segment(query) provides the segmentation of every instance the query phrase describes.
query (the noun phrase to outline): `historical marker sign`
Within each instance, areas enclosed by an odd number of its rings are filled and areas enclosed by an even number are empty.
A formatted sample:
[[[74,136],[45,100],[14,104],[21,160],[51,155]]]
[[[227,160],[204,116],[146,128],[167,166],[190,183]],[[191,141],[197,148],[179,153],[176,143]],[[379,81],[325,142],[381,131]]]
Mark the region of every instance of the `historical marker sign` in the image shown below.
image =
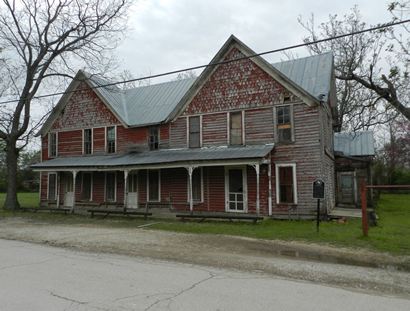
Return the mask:
[[[323,199],[324,197],[324,189],[325,185],[323,181],[320,179],[318,179],[313,182],[313,198],[319,199]]]

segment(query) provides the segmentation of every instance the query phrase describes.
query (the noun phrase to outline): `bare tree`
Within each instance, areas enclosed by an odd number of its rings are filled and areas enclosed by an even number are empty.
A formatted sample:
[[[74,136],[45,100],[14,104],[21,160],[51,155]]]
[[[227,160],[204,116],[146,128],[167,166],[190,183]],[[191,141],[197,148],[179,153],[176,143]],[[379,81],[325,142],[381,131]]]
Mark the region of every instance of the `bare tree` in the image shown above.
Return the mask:
[[[109,52],[116,47],[126,26],[127,10],[130,4],[130,0],[2,0],[0,7],[0,44],[2,48],[3,66],[0,67],[0,75],[3,79],[0,87],[1,101],[10,100],[16,100],[16,102],[0,105],[0,138],[5,141],[8,183],[7,192],[4,208],[14,209],[19,207],[16,191],[16,175],[19,153],[28,141],[31,132],[36,129],[36,125],[31,122],[31,112],[33,103],[38,92],[50,81],[64,77],[72,77],[74,72],[80,65],[103,70],[113,62]]]
[[[404,103],[408,102],[409,92],[409,55],[405,48],[410,46],[408,38],[406,42],[403,36],[397,36],[397,31],[391,28],[385,30],[363,33],[308,46],[311,53],[316,54],[330,51],[334,52],[337,90],[339,105],[337,120],[338,129],[365,129],[378,124],[388,123],[399,115],[410,121],[410,108]],[[361,19],[359,9],[355,7],[340,20],[337,15],[331,15],[328,21],[316,27],[313,16],[306,22],[299,18],[299,22],[309,34],[303,41],[310,42],[323,37],[331,37],[347,33],[359,31],[368,27]],[[393,44],[394,38],[403,46],[398,48]]]

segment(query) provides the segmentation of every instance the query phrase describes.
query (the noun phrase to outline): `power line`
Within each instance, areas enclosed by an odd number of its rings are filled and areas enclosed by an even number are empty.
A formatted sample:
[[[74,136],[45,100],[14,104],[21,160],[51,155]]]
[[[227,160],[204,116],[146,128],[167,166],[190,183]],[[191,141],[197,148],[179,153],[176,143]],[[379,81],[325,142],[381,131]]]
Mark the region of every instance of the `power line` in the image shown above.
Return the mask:
[[[356,35],[364,33],[378,30],[403,24],[410,22],[410,18],[405,20],[381,24],[376,26],[353,32],[308,42],[293,45],[281,48],[270,50],[263,52],[228,60],[202,65],[195,66],[191,67],[162,73],[148,76],[121,81],[103,84],[91,87],[91,89],[95,89],[105,87],[114,86],[119,84],[123,84],[161,77],[175,74],[193,70],[227,64],[234,62],[274,53],[280,52],[301,47],[308,46],[342,38]],[[78,89],[76,90],[52,93],[36,96],[33,97],[33,99],[38,99],[55,96],[68,94],[81,91],[86,89]],[[8,103],[17,102],[22,99],[17,100],[0,101],[0,104],[4,104]]]

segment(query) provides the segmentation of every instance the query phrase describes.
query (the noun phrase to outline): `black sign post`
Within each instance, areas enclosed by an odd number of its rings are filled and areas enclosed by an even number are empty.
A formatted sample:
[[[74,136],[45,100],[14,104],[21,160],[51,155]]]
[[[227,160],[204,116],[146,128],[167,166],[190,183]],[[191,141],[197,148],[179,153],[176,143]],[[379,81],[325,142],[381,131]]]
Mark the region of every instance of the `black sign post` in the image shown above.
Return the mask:
[[[317,232],[319,232],[320,214],[320,199],[323,199],[324,197],[324,188],[325,184],[324,183],[321,179],[318,179],[313,182],[313,198],[316,198],[317,200],[317,219],[316,224]]]

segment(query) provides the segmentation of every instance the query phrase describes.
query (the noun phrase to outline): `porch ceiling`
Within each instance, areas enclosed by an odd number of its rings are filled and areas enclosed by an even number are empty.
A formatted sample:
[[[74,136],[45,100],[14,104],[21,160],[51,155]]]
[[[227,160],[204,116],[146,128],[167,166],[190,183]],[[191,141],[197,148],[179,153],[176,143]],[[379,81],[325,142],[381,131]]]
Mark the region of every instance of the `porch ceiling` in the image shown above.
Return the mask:
[[[31,166],[36,171],[58,169],[72,169],[99,168],[103,169],[121,167],[139,167],[143,168],[151,165],[155,166],[162,165],[166,166],[180,164],[181,167],[187,164],[200,164],[218,161],[253,160],[261,160],[267,156],[272,150],[274,146],[272,145],[258,145],[242,147],[215,147],[191,149],[168,149],[152,151],[148,151],[118,155],[103,155],[87,156],[65,157],[60,157],[35,164]]]

